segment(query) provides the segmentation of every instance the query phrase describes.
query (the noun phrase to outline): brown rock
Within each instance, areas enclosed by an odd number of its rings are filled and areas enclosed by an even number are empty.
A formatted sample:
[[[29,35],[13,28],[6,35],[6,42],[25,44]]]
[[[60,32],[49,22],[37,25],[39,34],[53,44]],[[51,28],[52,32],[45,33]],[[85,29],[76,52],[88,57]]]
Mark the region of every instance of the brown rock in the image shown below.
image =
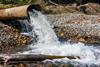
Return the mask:
[[[73,13],[77,12],[76,7],[74,6],[70,6],[66,5],[68,6],[56,5],[58,6],[52,5],[48,5],[50,6],[45,6],[43,12],[47,14],[53,14],[66,13]]]
[[[98,4],[93,3],[89,3],[87,4],[81,5],[77,7],[79,11],[84,13],[87,14],[100,14],[100,5]]]
[[[47,5],[42,7],[43,11],[43,13],[48,14],[55,14],[68,13],[81,13],[88,14],[95,15],[99,14],[100,16],[100,5],[95,3],[88,3],[83,5],[77,6],[75,5],[77,4],[67,5]]]

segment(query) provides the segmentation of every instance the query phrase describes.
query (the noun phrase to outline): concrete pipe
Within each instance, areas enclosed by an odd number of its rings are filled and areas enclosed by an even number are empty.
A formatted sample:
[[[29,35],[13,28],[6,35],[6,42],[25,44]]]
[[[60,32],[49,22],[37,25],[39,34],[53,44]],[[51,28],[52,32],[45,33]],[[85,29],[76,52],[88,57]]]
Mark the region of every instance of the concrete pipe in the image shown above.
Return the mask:
[[[28,17],[28,13],[27,15],[28,11],[29,11],[33,9],[40,11],[41,9],[39,5],[37,4],[33,5],[26,5],[12,8],[5,9],[1,9],[0,12],[0,20],[4,20],[13,19],[24,19]]]

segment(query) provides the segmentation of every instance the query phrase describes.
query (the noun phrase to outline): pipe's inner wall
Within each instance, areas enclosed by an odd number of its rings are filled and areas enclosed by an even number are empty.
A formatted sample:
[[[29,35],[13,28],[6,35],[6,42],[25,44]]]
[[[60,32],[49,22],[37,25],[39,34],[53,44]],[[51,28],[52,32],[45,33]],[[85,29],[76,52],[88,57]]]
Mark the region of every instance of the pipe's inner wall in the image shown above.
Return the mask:
[[[30,10],[34,9],[38,11],[41,11],[41,9],[40,5],[36,4],[34,5],[30,5],[27,9],[27,11],[32,11]]]

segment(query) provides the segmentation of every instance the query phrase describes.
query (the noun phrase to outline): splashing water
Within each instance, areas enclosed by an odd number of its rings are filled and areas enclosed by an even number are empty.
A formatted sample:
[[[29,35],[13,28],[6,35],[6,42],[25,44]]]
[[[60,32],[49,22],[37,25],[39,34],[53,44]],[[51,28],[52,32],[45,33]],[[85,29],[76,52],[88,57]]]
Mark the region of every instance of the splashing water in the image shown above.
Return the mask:
[[[42,14],[40,14],[42,13],[34,10],[32,11],[34,12],[29,12],[30,19],[31,25],[33,28],[32,32],[30,33],[33,33],[33,37],[34,35],[34,31],[35,33],[36,34],[38,38],[37,37],[37,42],[36,44],[32,44],[28,47],[30,48],[33,49],[25,52],[23,53],[26,54],[39,54],[52,55],[67,56],[79,56],[80,58],[81,59],[76,59],[72,60],[75,61],[85,63],[89,63],[100,64],[100,49],[98,49],[92,46],[86,46],[82,43],[78,43],[70,44],[69,42],[65,42],[61,43],[58,39],[53,29],[52,30],[53,26],[51,24],[50,26],[50,21],[47,20],[47,17]],[[66,58],[61,59],[57,60],[59,61],[59,60],[64,62]],[[53,60],[51,61],[58,61],[55,59]]]

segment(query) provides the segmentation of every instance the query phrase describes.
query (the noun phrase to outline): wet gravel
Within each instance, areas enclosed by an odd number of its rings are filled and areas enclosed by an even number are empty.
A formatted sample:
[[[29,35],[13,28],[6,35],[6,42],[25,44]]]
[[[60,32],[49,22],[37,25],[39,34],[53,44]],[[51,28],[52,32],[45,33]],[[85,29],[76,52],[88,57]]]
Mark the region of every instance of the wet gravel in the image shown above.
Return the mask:
[[[70,39],[75,41],[79,41],[85,43],[91,43],[100,44],[100,16],[98,15],[91,15],[79,14],[75,14],[69,13],[71,14],[61,14],[51,15],[47,15],[49,20],[54,24],[54,28],[56,33],[57,33],[57,36],[63,39],[68,40]]]
[[[31,42],[31,38],[27,36],[21,34],[19,30],[11,26],[5,25],[7,24],[0,23],[0,53],[8,53],[14,51],[12,50],[19,48],[17,47],[21,47],[27,45]]]

